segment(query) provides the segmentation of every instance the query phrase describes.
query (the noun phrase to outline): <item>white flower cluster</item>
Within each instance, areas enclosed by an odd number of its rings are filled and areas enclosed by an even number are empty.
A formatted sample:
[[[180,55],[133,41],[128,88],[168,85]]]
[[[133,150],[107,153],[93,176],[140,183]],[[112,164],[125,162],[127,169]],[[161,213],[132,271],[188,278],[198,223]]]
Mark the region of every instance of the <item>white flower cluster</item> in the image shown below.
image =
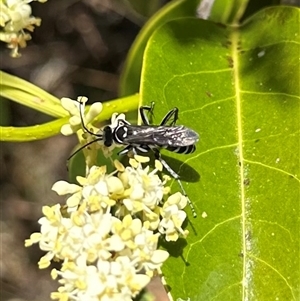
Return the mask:
[[[0,40],[7,43],[8,47],[12,49],[11,56],[14,57],[19,57],[20,55],[18,51],[19,47],[23,48],[26,47],[26,41],[31,40],[31,35],[25,32],[25,30],[32,32],[34,30],[34,26],[40,26],[41,20],[32,16],[31,15],[32,11],[29,3],[33,1],[45,2],[48,0],[2,0],[0,3],[0,24],[1,28],[0,33]]]
[[[160,268],[169,255],[167,251],[158,249],[159,239],[162,235],[166,241],[176,241],[180,236],[187,237],[188,231],[181,228],[187,214],[182,209],[187,205],[187,198],[178,192],[168,196],[170,189],[166,184],[170,177],[164,176],[162,181],[158,175],[162,168],[160,161],[155,161],[155,168],[151,171],[149,166],[143,167],[151,159],[137,155],[129,160],[129,166],[125,167],[118,161],[114,161],[115,171],[108,174],[105,166],[101,167],[94,165],[87,169],[87,177],[76,177],[78,184],[72,184],[65,181],[57,181],[52,188],[56,193],[62,196],[67,196],[66,205],[62,206],[58,204],[51,207],[43,207],[44,216],[39,221],[41,228],[40,232],[34,233],[25,242],[26,247],[38,242],[41,250],[47,252],[39,261],[39,268],[48,268],[52,261],[59,261],[63,263],[59,270],[53,269],[51,273],[53,279],[59,278],[60,287],[57,292],[52,293],[51,298],[63,301],[71,300],[82,301],[108,301],[133,300],[149,282],[152,276],[160,272]],[[102,111],[102,104],[93,104],[85,115],[84,104],[87,98],[79,98],[77,102],[64,98],[62,102],[63,107],[68,110],[71,116],[68,124],[62,127],[62,131],[66,136],[81,129],[82,121],[91,133],[102,132],[96,128],[90,128],[90,122]],[[118,118],[126,119],[123,114],[119,115],[114,114],[111,126],[112,130],[118,123]]]
[[[43,208],[44,217],[39,220],[41,231],[33,234],[25,243],[26,247],[38,242],[41,249],[47,252],[39,261],[39,268],[47,268],[53,260],[63,262],[60,270],[53,269],[52,274],[53,279],[60,276],[59,282],[61,286],[58,291],[52,294],[52,299],[67,300],[132,300],[148,283],[153,275],[160,271],[160,267],[170,254],[163,250],[158,250],[158,241],[161,234],[165,235],[167,241],[174,241],[181,235],[185,236],[189,233],[181,228],[186,216],[185,212],[181,210],[186,206],[187,200],[182,194],[176,193],[168,197],[166,202],[162,204],[164,195],[168,194],[169,188],[164,186],[167,180],[161,181],[157,174],[160,163],[153,171],[149,171],[149,166],[143,169],[141,161],[149,161],[144,157],[136,156],[126,168],[118,161],[115,162],[116,170],[113,174],[106,174],[106,168],[93,166],[87,177],[76,177],[80,185],[60,181],[54,184],[52,189],[60,195],[69,195],[64,208],[58,205]]]

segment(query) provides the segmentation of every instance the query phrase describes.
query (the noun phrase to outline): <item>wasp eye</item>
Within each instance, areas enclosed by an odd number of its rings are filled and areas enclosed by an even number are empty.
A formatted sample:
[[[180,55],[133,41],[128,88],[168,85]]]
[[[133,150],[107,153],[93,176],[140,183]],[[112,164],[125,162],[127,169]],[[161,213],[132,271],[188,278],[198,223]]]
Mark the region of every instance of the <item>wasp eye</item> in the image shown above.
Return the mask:
[[[110,126],[106,126],[103,130],[104,135],[103,136],[104,145],[107,147],[110,147],[112,145],[113,141],[112,130]]]

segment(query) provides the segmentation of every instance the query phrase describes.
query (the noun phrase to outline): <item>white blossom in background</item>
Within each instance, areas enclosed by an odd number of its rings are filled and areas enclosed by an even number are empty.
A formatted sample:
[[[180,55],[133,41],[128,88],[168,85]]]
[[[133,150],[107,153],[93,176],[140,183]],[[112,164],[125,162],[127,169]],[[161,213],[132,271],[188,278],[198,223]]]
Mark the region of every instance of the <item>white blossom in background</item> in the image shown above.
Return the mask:
[[[160,272],[161,266],[167,259],[169,255],[167,251],[158,249],[161,236],[167,241],[175,241],[181,236],[186,238],[188,231],[182,229],[182,225],[186,217],[186,213],[182,209],[187,205],[187,198],[178,192],[169,196],[170,189],[166,184],[171,178],[165,175],[162,180],[157,173],[163,170],[161,163],[156,160],[154,169],[150,169],[149,164],[150,158],[135,155],[129,162],[129,166],[123,166],[118,160],[114,161],[115,171],[107,174],[107,167],[94,165],[87,169],[87,175],[76,177],[78,184],[73,184],[66,181],[57,181],[52,188],[58,195],[65,197],[65,206],[57,204],[51,207],[47,206],[43,207],[43,217],[39,219],[40,231],[32,234],[25,242],[25,246],[30,246],[37,243],[45,253],[38,263],[40,268],[48,268],[52,261],[61,262],[61,268],[53,269],[51,273],[52,278],[58,280],[60,286],[57,292],[51,293],[51,298],[63,301],[106,301],[133,300],[149,282],[152,277]],[[69,124],[64,126],[61,130],[68,134],[80,130],[82,120],[78,113],[81,109],[83,118],[87,125],[102,111],[102,105],[96,105],[86,113],[81,103],[85,103],[87,98],[80,98],[79,102],[65,98],[61,100],[63,106],[70,114]],[[125,120],[124,114],[113,114],[111,128],[116,127],[120,119]]]
[[[34,26],[40,26],[42,19],[31,16],[32,11],[29,3],[35,1],[42,2],[42,3],[48,0],[1,0],[0,5],[0,40],[8,44],[8,48],[12,48],[11,55],[13,57],[20,57],[19,48],[23,48],[26,47],[26,41],[31,40],[31,35],[27,31],[31,32],[34,30]]]

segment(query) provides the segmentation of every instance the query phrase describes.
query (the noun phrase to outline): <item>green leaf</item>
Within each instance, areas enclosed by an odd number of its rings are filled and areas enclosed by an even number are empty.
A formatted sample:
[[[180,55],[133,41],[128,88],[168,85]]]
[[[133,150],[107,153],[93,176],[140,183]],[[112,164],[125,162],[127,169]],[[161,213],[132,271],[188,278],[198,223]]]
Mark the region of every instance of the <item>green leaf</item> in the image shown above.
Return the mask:
[[[269,6],[272,6],[279,5],[281,4],[279,3],[284,1],[276,0],[263,0],[265,1],[257,0],[250,0],[244,13],[242,17],[242,20],[244,20],[260,10]]]
[[[146,45],[148,40],[155,30],[165,23],[171,20],[184,17],[194,17],[197,15],[201,18],[212,20],[216,22],[227,23],[238,22],[243,15],[249,1],[250,0],[241,0],[229,1],[219,0],[211,1],[189,0],[180,0],[178,1],[172,1],[166,5],[153,16],[144,26],[133,44],[127,57],[120,81],[120,95],[124,96],[135,93],[139,91],[141,72],[143,57]]]
[[[220,1],[213,1],[213,6],[209,20],[210,20],[224,24],[238,24],[241,20],[252,15],[260,10],[265,7],[273,5],[280,4],[280,0],[262,0],[264,1],[258,0],[224,0]]]
[[[163,268],[164,276],[174,298],[197,300],[265,300],[300,300],[299,238],[300,168],[299,156],[300,108],[299,47],[300,43],[299,20],[299,9],[290,7],[272,7],[259,12],[240,26],[224,26],[208,21],[186,18],[168,22],[155,32],[149,41],[144,60],[141,93],[144,105],[156,100],[155,119],[158,124],[166,112],[176,105],[180,110],[178,123],[198,131],[200,137],[195,154],[183,155],[164,152],[164,157],[171,167],[180,174],[184,185],[198,213],[198,218],[194,220],[188,207],[189,221],[187,243],[183,239],[167,247],[171,256]],[[177,183],[173,181],[172,192],[179,190]]]
[[[194,16],[196,11],[199,0],[181,0],[179,1],[172,1],[166,5],[160,10],[148,21],[139,34],[136,39],[131,48],[126,60],[123,71],[121,76],[119,94],[122,96],[130,95],[139,91],[140,80],[141,74],[141,69],[144,51],[148,40],[154,31],[156,29],[160,26],[166,22],[175,18],[187,16]]]

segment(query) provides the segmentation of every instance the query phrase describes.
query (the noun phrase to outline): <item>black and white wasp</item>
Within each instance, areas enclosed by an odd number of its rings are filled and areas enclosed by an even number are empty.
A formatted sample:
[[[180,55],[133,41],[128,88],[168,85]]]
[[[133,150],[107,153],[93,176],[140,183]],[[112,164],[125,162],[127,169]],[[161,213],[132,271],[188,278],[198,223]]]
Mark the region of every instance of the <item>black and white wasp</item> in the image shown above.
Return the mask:
[[[93,133],[86,127],[83,121],[82,112],[80,115],[83,127],[85,131],[97,137],[95,140],[90,142],[83,147],[85,147],[97,141],[102,141],[107,148],[115,144],[123,145],[126,147],[118,153],[122,155],[132,152],[132,154],[153,152],[156,159],[160,161],[163,166],[178,183],[184,195],[186,196],[194,217],[197,216],[196,212],[184,189],[179,176],[167,163],[161,156],[160,149],[164,148],[170,151],[183,154],[189,154],[194,152],[196,148],[195,144],[199,139],[199,135],[193,130],[182,125],[176,125],[179,111],[176,107],[169,111],[165,116],[159,125],[151,125],[146,113],[153,114],[154,103],[149,106],[142,106],[139,110],[143,125],[133,125],[124,119],[118,119],[117,125],[113,127],[110,125],[105,126],[101,133]]]

